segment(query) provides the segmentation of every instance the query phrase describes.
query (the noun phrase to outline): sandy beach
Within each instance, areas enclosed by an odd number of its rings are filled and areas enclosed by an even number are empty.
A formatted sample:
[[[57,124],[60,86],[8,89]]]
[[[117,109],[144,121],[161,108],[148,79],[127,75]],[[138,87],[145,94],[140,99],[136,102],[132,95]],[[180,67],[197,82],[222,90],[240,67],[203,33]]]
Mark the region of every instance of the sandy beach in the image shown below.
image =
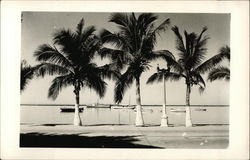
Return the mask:
[[[132,125],[89,125],[80,127],[67,124],[21,124],[20,143],[20,147],[46,147],[69,148],[189,148],[206,149],[210,148],[214,149],[218,148],[219,149],[227,148],[229,143],[229,125],[196,125],[196,126],[187,128],[183,126],[167,127],[160,127],[156,125],[152,125],[144,127],[136,127]]]

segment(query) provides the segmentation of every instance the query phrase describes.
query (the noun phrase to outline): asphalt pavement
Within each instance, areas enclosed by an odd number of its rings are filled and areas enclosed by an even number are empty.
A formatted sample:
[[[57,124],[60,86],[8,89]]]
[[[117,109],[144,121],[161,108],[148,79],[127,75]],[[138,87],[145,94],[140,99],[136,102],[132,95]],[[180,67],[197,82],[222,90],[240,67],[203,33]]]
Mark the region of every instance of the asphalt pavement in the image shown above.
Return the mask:
[[[223,149],[228,147],[229,141],[229,125],[199,125],[191,127],[180,126],[170,127],[150,126],[140,127],[136,127],[132,125],[102,125],[76,126],[65,124],[21,124],[20,143],[20,147],[62,147],[101,148],[167,148],[200,149]]]

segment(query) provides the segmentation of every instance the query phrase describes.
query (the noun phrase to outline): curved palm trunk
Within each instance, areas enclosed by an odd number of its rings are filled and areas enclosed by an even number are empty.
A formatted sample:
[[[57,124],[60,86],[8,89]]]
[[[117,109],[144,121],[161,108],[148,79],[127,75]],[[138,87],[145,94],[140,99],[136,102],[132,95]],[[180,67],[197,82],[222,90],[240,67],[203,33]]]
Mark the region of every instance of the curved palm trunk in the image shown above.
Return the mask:
[[[139,127],[139,126],[143,126],[144,124],[144,122],[142,112],[141,102],[140,93],[140,78],[136,78],[136,118],[135,125]]]
[[[75,93],[75,97],[76,101],[75,106],[74,121],[74,125],[77,126],[82,126],[82,124],[79,112],[79,88],[78,90],[76,86],[74,92]]]
[[[187,127],[191,127],[192,125],[191,117],[190,102],[190,98],[191,88],[190,84],[187,84],[186,93],[186,108],[185,106],[186,110],[185,125]]]

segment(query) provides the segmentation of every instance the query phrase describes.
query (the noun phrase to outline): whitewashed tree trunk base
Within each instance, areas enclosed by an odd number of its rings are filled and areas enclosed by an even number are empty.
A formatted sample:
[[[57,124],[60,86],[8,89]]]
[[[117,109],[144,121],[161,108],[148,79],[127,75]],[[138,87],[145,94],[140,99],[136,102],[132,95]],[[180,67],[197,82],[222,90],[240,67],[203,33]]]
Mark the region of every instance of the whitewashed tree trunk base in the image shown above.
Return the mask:
[[[188,105],[186,108],[186,112],[185,125],[187,127],[192,127],[191,113],[190,108]]]
[[[136,79],[136,114],[135,125],[136,127],[140,127],[144,126],[144,123],[142,111],[141,101],[140,94],[140,80],[138,76]]]
[[[185,120],[185,126],[188,127],[192,127],[191,113],[190,106],[190,94],[191,92],[190,83],[187,83],[186,96],[186,104],[185,111],[186,109]]]
[[[161,118],[161,125],[159,126],[164,127],[168,127],[168,118],[166,114],[166,106],[167,105],[163,104],[162,112],[163,114]]]
[[[135,125],[136,127],[140,127],[144,126],[143,115],[142,114],[142,110],[140,105],[137,105],[136,108],[136,118]]]
[[[188,127],[192,127],[192,123],[191,120],[186,120],[186,125],[184,126]]]
[[[76,104],[75,107],[74,122],[74,125],[77,126],[82,126],[82,124],[79,112],[79,105]]]

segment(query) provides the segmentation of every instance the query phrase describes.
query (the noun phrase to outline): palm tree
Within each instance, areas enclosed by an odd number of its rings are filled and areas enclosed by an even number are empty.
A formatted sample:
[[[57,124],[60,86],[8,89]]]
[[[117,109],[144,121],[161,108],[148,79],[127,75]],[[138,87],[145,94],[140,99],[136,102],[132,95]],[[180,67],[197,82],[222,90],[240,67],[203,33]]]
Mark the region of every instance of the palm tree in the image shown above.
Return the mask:
[[[205,55],[207,49],[205,48],[207,41],[210,38],[207,36],[203,36],[204,32],[208,29],[204,27],[199,35],[193,32],[188,34],[187,31],[184,31],[185,43],[183,39],[182,35],[181,35],[177,26],[172,27],[172,29],[177,38],[176,41],[176,49],[178,50],[179,56],[178,62],[173,59],[168,59],[167,64],[167,70],[163,69],[154,74],[150,76],[147,82],[148,83],[158,82],[168,80],[172,81],[176,81],[181,78],[185,78],[186,88],[186,119],[185,123],[186,127],[192,126],[190,107],[190,100],[191,88],[195,85],[199,85],[200,94],[204,91],[206,85],[201,75],[211,70],[211,74],[217,70],[214,66],[221,62],[225,58],[230,59],[230,49],[228,46],[221,48],[220,53],[207,60],[203,62]],[[219,70],[223,67],[218,67]]]
[[[132,84],[135,80],[136,88],[136,117],[135,126],[143,126],[144,122],[142,112],[141,102],[140,87],[140,77],[143,72],[147,71],[150,67],[149,63],[153,60],[157,58],[164,57],[167,59],[172,58],[172,54],[164,50],[154,51],[156,40],[157,35],[166,30],[170,23],[170,19],[167,19],[160,24],[159,26],[155,27],[155,22],[158,17],[151,13],[142,13],[136,17],[134,13],[130,14],[120,13],[111,14],[109,21],[115,23],[118,27],[118,32],[111,32],[105,29],[101,33],[101,37],[104,44],[109,44],[113,47],[103,47],[101,51],[101,56],[110,58],[120,71],[125,71],[121,75],[116,83],[115,90],[115,94],[114,98],[116,103],[120,103],[122,100],[125,92]]]
[[[34,72],[34,67],[32,67],[29,65],[28,65],[26,60],[22,60],[21,63],[21,77],[20,75],[21,79],[20,84],[21,84],[20,86],[21,92],[25,89],[30,80],[33,78]]]
[[[173,72],[170,71],[163,74],[158,73],[151,76],[148,81],[150,83],[156,81],[160,81],[164,75],[166,80],[170,79],[171,80],[178,80],[181,78],[185,78],[186,88],[186,119],[185,123],[186,127],[192,126],[190,107],[190,97],[191,89],[194,85],[198,85],[201,93],[205,88],[205,82],[202,77],[201,74],[206,72],[208,70],[213,66],[209,63],[202,63],[205,57],[206,50],[205,46],[207,42],[208,38],[207,36],[203,36],[204,32],[208,29],[204,27],[199,35],[193,32],[188,34],[187,31],[184,31],[185,43],[182,36],[179,32],[178,26],[173,26],[172,30],[176,36],[176,49],[178,50],[179,60],[177,61],[171,61],[170,65]]]
[[[48,92],[48,97],[54,100],[56,99],[60,91],[65,87],[70,86],[74,86],[75,102],[75,106],[74,125],[82,125],[79,113],[79,99],[80,101],[79,93],[82,88],[87,87],[94,90],[100,97],[104,96],[106,88],[106,84],[103,78],[115,78],[115,71],[111,71],[110,65],[98,66],[93,62],[95,55],[99,50],[101,45],[98,37],[94,34],[95,30],[95,26],[91,26],[84,28],[84,19],[81,19],[80,23],[78,24],[75,33],[70,30],[61,29],[54,33],[53,38],[54,45],[44,44],[39,46],[34,55],[37,61],[41,62],[37,67],[37,74],[42,77],[46,75],[58,75],[53,80]]]
[[[209,72],[208,76],[208,80],[211,82],[215,80],[224,79],[227,81],[231,80],[230,79],[230,69],[227,67],[221,66],[217,66],[219,67],[214,68]],[[211,64],[213,61],[213,63],[222,61],[224,59],[228,59],[226,60],[230,61],[230,48],[227,46],[220,48],[219,54],[218,54],[211,58]]]

